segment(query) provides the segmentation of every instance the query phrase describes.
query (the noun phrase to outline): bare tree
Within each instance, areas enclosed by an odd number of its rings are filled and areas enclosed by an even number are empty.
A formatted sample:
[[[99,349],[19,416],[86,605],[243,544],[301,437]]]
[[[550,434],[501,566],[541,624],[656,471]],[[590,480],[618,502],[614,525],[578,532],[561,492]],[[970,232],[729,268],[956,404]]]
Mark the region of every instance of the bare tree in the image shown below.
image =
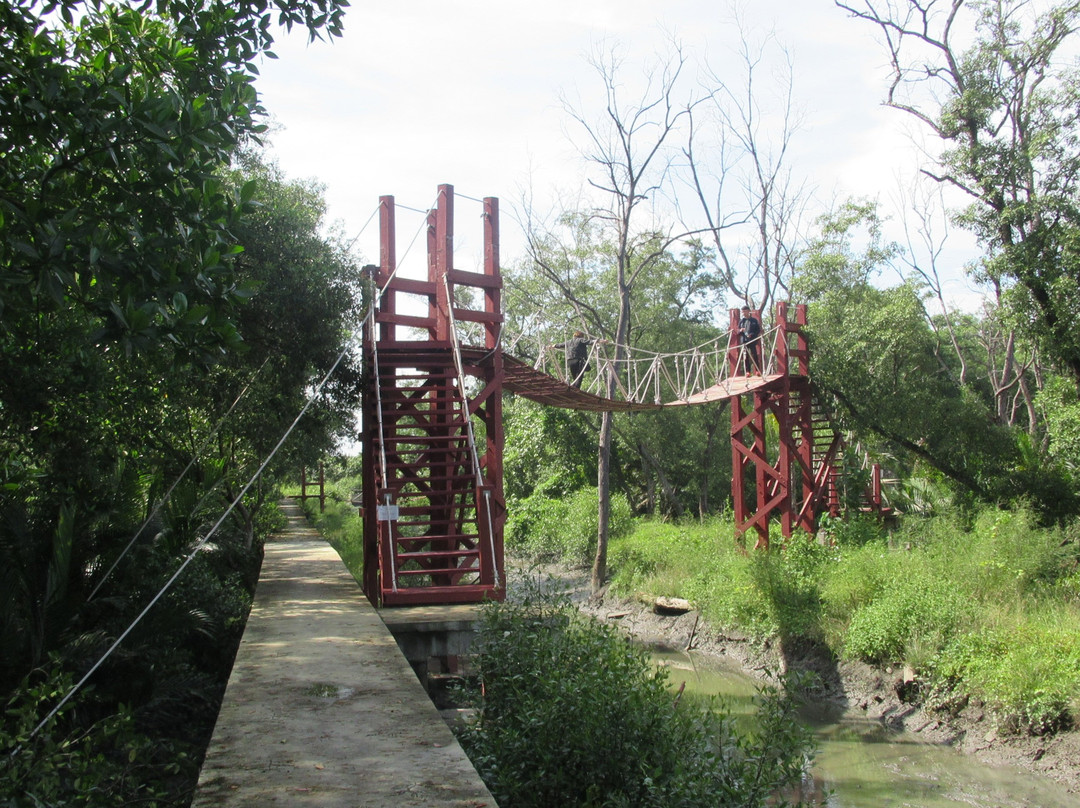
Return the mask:
[[[969,359],[959,339],[955,322],[955,312],[946,300],[940,265],[949,233],[949,221],[945,215],[940,186],[928,187],[918,183],[911,189],[900,188],[898,207],[905,212],[902,222],[907,249],[898,254],[903,265],[930,293],[940,312],[940,320],[927,312],[926,319],[932,330],[939,335],[944,331],[960,366],[958,384],[965,385],[967,381]],[[943,362],[942,367],[949,373],[949,366]]]
[[[800,123],[793,104],[794,69],[790,54],[771,34],[755,42],[736,14],[735,24],[740,33],[738,55],[742,74],[739,82],[725,82],[716,71],[709,71],[709,103],[695,116],[691,110],[691,124],[684,152],[689,180],[699,207],[694,217],[702,216],[715,249],[717,269],[730,293],[751,306],[768,311],[775,299],[787,296],[798,253],[799,231],[807,194],[806,184],[795,180],[789,167],[790,147]],[[761,72],[772,72],[775,82],[763,87]],[[780,68],[771,71],[773,56],[779,56]],[[769,106],[764,101],[771,94],[776,102]]]
[[[904,224],[907,250],[899,253],[904,266],[929,292],[939,311],[937,316],[926,313],[927,324],[941,337],[943,332],[961,368],[956,383],[964,387],[980,376],[992,392],[994,417],[1000,425],[1017,426],[1020,412],[1026,413],[1026,427],[1033,436],[1036,428],[1034,400],[1027,380],[1038,356],[1033,347],[1018,348],[1018,344],[1025,343],[1008,317],[1002,317],[1001,285],[990,277],[984,278],[993,290],[993,302],[985,304],[974,339],[961,339],[957,313],[947,301],[941,275],[941,261],[949,234],[949,220],[945,210],[941,187],[922,185],[908,193],[900,192],[899,207],[905,211]],[[952,375],[951,365],[942,357],[941,368]],[[1018,357],[1018,352],[1027,356],[1022,362]]]
[[[1080,314],[1076,289],[1080,275],[1076,244],[1080,218],[1074,201],[1080,190],[1080,73],[1067,52],[1080,24],[1080,1],[1012,0],[835,0],[836,6],[877,27],[890,59],[891,73],[885,104],[908,114],[941,140],[943,149],[934,166],[923,168],[925,174],[940,183],[958,189],[971,200],[962,220],[977,235],[987,252],[984,270],[1007,294],[1006,302],[1033,314],[1028,334],[1080,385]]]
[[[671,53],[646,69],[642,89],[634,96],[624,83],[627,68],[617,48],[605,45],[588,60],[603,88],[605,104],[599,117],[581,105],[564,98],[564,107],[582,139],[580,150],[591,170],[587,181],[599,200],[588,211],[588,220],[599,224],[612,242],[616,306],[614,331],[608,335],[614,343],[614,362],[605,383],[608,398],[614,398],[618,384],[616,373],[625,358],[630,338],[632,292],[646,274],[657,267],[668,246],[685,234],[656,236],[661,231],[650,214],[649,203],[665,189],[676,151],[673,142],[691,113],[707,95],[684,91],[686,59],[680,44],[672,42]],[[598,439],[598,539],[591,580],[594,592],[602,587],[607,577],[607,551],[610,523],[610,477],[614,413],[604,412]],[[575,302],[582,311],[590,306],[587,300]]]

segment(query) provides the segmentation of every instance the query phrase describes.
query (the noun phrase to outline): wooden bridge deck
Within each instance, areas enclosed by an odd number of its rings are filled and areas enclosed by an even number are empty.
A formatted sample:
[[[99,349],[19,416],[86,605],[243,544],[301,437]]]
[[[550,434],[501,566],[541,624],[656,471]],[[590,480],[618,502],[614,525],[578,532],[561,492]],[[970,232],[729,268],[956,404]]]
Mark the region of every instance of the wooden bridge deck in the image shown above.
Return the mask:
[[[192,804],[193,808],[276,806],[318,806],[322,808],[413,806],[496,807],[495,802],[419,682],[376,610],[370,605],[334,550],[307,524],[299,507],[291,503],[282,506],[290,522],[285,530],[268,541],[256,595]]]

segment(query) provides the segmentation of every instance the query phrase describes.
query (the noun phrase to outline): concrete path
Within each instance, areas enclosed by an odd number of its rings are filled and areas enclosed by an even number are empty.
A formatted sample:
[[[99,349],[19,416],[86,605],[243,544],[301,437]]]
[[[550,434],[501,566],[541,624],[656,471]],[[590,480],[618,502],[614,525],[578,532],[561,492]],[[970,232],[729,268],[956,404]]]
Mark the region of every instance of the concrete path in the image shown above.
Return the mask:
[[[282,506],[289,520],[288,528],[268,541],[256,595],[192,804],[193,808],[289,806],[340,808],[420,806],[496,808],[495,802],[421,686],[390,633],[336,553],[305,520],[299,507],[291,502]]]

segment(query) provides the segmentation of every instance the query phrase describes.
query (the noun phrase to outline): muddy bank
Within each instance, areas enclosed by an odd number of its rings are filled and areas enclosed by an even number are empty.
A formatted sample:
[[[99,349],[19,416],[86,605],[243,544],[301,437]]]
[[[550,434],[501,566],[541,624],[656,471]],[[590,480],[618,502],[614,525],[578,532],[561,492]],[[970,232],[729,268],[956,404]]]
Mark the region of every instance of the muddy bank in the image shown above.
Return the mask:
[[[814,672],[820,684],[813,698],[830,700],[837,708],[856,712],[896,730],[908,731],[930,743],[951,745],[989,766],[1012,764],[1059,782],[1072,792],[1080,793],[1080,730],[1043,737],[1000,736],[996,730],[992,715],[982,704],[968,703],[953,716],[932,712],[909,702],[914,688],[910,671],[872,666],[856,662],[834,660],[825,649],[805,644],[755,643],[739,635],[712,629],[693,611],[678,615],[660,615],[640,601],[614,597],[606,592],[595,598],[589,596],[589,570],[550,565],[539,568],[518,568],[510,579],[540,581],[543,588],[565,592],[580,610],[603,621],[615,624],[639,641],[686,651],[688,646],[699,653],[739,664],[747,674],[761,680],[773,673],[789,670]]]

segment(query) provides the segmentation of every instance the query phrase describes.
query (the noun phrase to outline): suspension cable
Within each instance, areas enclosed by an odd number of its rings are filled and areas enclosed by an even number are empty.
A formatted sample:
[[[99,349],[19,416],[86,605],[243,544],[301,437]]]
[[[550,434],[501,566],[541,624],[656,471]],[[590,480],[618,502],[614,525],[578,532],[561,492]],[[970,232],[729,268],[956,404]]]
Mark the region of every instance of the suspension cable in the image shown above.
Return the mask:
[[[369,340],[371,345],[376,403],[376,420],[379,439],[380,468],[382,484],[386,491],[384,504],[387,510],[387,519],[382,521],[389,521],[389,510],[392,505],[392,494],[389,488],[389,473],[386,452],[386,438],[384,429],[383,410],[381,394],[382,385],[379,367],[376,330],[377,326],[374,314],[374,304],[364,319],[369,330]],[[390,534],[390,562],[392,590],[398,592],[396,547],[396,543],[393,538],[393,527],[389,526]]]
[[[361,237],[376,215],[380,211],[380,206],[376,206],[357,234],[346,246],[346,251],[351,250],[356,241]]]

